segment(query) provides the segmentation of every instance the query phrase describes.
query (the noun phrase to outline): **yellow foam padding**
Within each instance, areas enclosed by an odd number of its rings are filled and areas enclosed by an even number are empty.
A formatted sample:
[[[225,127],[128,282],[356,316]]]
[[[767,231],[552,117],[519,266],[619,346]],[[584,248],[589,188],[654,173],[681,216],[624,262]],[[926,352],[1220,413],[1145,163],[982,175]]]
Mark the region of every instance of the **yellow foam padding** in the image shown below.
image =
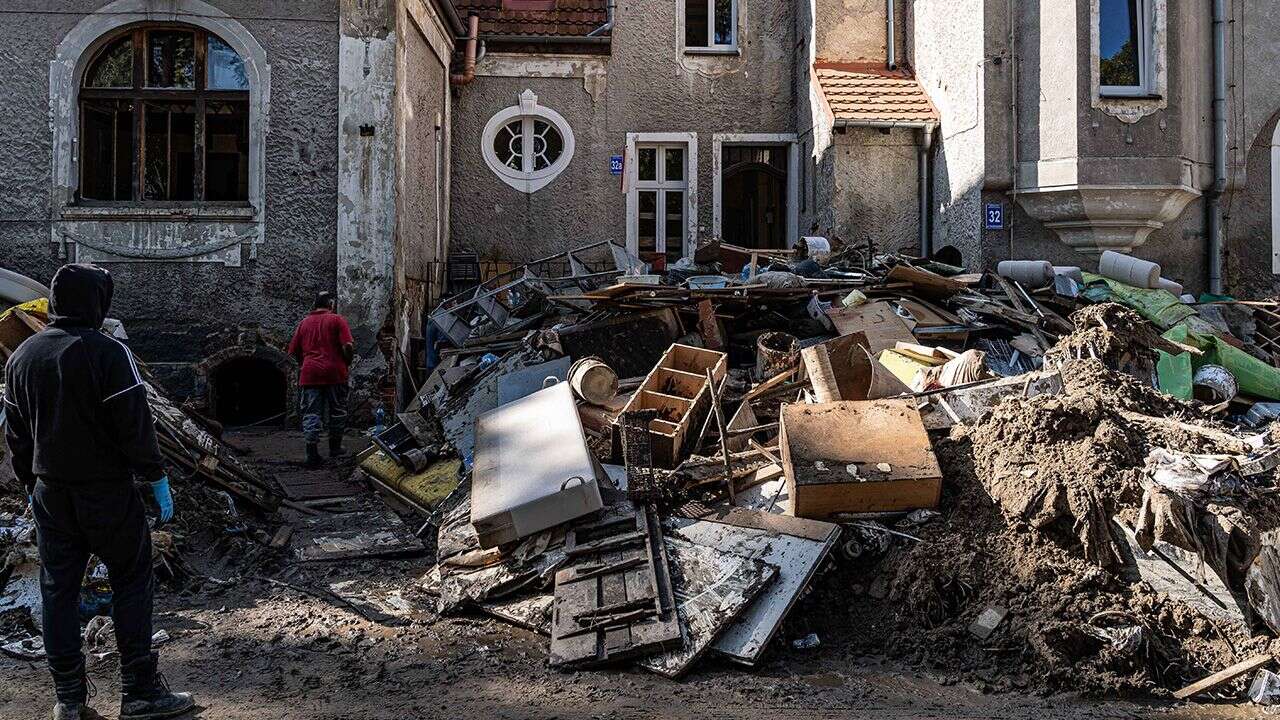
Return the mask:
[[[412,473],[391,460],[385,453],[379,450],[363,460],[359,465],[363,470],[398,492],[424,507],[433,507],[446,497],[458,484],[458,474],[461,467],[460,459],[445,459],[434,462],[421,472]]]

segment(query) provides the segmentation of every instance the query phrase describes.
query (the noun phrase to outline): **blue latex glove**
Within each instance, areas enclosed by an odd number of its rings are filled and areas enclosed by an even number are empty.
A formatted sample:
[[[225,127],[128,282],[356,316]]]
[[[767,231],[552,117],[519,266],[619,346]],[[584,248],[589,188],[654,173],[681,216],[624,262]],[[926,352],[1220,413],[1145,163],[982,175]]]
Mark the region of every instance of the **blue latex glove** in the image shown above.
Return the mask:
[[[151,483],[153,494],[159,508],[160,518],[160,522],[167,522],[172,519],[174,508],[172,495],[170,491],[167,474],[159,480]]]

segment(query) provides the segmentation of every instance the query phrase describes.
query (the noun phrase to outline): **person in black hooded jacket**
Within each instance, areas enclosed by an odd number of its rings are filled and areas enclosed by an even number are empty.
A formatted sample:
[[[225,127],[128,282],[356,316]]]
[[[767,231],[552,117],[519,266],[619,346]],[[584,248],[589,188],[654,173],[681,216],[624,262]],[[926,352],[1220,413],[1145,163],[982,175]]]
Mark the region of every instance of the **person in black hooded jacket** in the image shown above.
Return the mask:
[[[164,522],[172,517],[173,505],[147,399],[147,387],[127,346],[99,330],[110,306],[114,285],[109,272],[92,265],[74,264],[59,268],[51,284],[51,322],[47,328],[23,342],[7,361],[5,377],[5,432],[15,474],[24,485],[31,499],[40,556],[44,644],[56,691],[55,719],[84,717],[88,692],[80,630],[79,595],[90,554],[97,555],[107,567],[113,594],[113,618],[122,676],[121,720],[174,717],[195,706],[188,693],[170,693],[156,670],[157,656],[151,648],[153,578],[150,535],[142,499],[134,483],[135,476],[149,485]]]

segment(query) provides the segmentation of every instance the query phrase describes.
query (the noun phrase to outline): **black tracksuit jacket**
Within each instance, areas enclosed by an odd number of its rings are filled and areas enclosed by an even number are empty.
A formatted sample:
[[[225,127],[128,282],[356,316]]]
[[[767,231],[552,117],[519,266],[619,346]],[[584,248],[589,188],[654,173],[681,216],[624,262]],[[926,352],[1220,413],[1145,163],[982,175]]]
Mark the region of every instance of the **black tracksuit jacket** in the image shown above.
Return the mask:
[[[165,475],[143,380],[127,346],[99,330],[110,304],[114,284],[108,272],[91,265],[67,265],[57,272],[51,286],[52,321],[49,327],[24,341],[7,361],[4,399],[6,414],[5,432],[15,474],[30,493],[38,478],[51,485],[70,486],[116,481],[129,483],[135,475],[146,481],[155,481]]]

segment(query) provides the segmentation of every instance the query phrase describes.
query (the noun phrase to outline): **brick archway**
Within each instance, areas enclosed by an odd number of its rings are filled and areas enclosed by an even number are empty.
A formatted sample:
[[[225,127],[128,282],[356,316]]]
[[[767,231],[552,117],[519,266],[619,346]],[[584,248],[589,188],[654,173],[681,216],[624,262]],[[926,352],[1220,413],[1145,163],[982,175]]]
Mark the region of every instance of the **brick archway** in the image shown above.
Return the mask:
[[[275,347],[262,343],[260,338],[250,333],[242,333],[236,343],[214,352],[196,365],[197,386],[205,388],[205,405],[211,415],[217,416],[220,405],[226,398],[220,394],[228,392],[220,372],[234,366],[249,367],[249,363],[255,362],[278,373],[283,380],[283,416],[278,422],[268,422],[263,425],[296,426],[299,420],[298,401],[298,366],[295,360]]]

